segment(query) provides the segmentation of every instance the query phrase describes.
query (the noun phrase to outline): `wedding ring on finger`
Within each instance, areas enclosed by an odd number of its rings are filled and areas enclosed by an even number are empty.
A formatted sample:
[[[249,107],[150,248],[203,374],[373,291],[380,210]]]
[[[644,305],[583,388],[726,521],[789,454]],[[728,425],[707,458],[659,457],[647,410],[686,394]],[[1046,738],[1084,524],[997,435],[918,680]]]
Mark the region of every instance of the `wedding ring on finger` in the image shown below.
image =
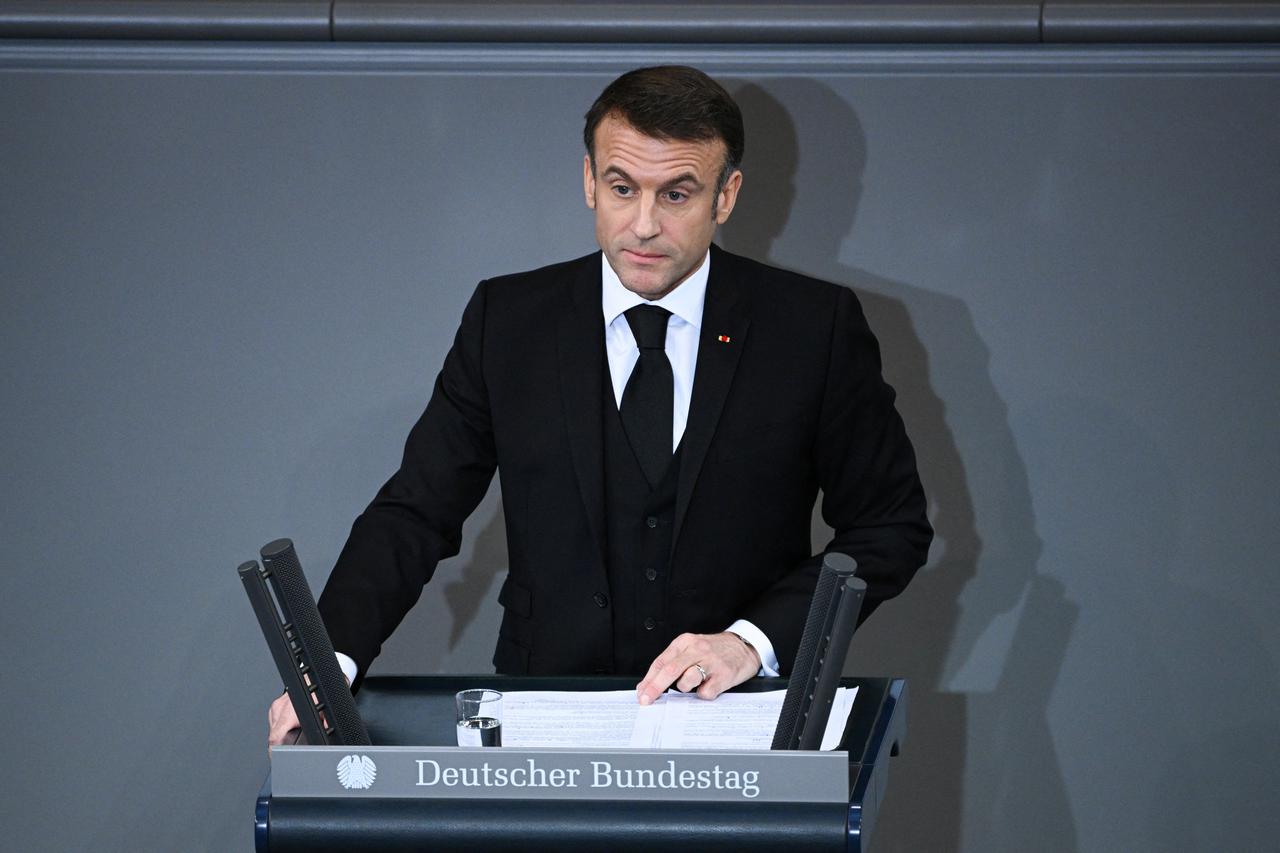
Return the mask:
[[[699,672],[700,676],[699,686],[708,679],[708,671],[700,664],[695,663],[692,667]]]

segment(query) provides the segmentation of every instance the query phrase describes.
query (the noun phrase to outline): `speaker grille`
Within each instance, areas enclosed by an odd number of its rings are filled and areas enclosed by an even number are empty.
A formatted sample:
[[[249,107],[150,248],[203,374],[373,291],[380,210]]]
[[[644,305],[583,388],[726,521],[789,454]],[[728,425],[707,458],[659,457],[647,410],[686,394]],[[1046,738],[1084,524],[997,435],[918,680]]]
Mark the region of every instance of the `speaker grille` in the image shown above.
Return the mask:
[[[292,626],[293,634],[301,648],[303,665],[310,668],[309,674],[321,714],[326,716],[333,734],[329,735],[330,743],[348,745],[370,745],[370,740],[334,653],[331,641],[322,621],[313,596],[291,541],[287,539],[279,539],[265,545],[260,551],[265,571],[276,589],[285,620]]]

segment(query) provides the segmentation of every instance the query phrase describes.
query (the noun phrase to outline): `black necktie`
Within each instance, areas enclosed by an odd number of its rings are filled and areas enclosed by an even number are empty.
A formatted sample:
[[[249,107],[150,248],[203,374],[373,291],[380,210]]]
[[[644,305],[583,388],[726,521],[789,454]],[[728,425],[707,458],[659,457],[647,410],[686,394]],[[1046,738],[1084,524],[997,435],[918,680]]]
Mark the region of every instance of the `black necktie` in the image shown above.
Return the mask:
[[[620,409],[620,417],[629,442],[651,487],[655,487],[664,475],[672,457],[673,411],[673,372],[665,351],[665,341],[669,311],[653,305],[638,305],[624,313],[639,348],[639,359],[632,372],[623,393]]]

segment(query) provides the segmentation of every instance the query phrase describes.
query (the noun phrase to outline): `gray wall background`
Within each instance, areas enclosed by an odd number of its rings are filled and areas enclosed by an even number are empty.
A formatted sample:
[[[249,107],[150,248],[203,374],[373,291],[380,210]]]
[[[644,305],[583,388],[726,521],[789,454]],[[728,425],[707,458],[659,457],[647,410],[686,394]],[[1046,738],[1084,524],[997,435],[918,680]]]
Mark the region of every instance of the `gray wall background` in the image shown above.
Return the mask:
[[[619,70],[656,61],[692,61],[720,77],[738,95],[748,119],[747,179],[738,211],[719,239],[727,248],[854,287],[870,316],[917,449],[938,535],[929,567],[857,635],[850,672],[910,678],[912,725],[875,838],[877,850],[1251,850],[1274,845],[1280,638],[1275,629],[1280,390],[1280,56],[1275,49],[663,49],[54,45],[32,49],[11,43],[0,50],[0,328],[4,504],[0,617],[7,763],[0,813],[9,850],[250,850],[253,799],[266,771],[265,709],[279,685],[233,568],[272,537],[292,536],[318,591],[354,517],[395,465],[476,280],[592,251],[591,220],[580,195],[580,114]],[[496,488],[470,522],[463,554],[447,563],[375,667],[375,672],[488,672],[505,548]]]

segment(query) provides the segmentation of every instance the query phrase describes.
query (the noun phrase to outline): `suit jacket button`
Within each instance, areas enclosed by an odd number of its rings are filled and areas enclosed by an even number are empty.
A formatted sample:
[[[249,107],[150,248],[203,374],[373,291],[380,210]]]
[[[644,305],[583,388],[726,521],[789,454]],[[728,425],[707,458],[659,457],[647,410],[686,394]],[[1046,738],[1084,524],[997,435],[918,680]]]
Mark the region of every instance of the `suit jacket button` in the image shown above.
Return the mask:
[[[598,592],[593,595],[593,600],[597,605],[598,607],[603,608],[607,607],[608,603],[608,598],[605,594]]]
[[[643,623],[643,627],[647,630],[653,630],[656,626],[656,621],[651,617],[647,617]]]
[[[646,579],[650,581],[654,581],[657,577],[657,573],[655,569],[651,568],[647,568],[645,571],[645,575]]]
[[[658,524],[658,519],[652,516],[646,517],[646,525],[651,529],[656,528]]]

